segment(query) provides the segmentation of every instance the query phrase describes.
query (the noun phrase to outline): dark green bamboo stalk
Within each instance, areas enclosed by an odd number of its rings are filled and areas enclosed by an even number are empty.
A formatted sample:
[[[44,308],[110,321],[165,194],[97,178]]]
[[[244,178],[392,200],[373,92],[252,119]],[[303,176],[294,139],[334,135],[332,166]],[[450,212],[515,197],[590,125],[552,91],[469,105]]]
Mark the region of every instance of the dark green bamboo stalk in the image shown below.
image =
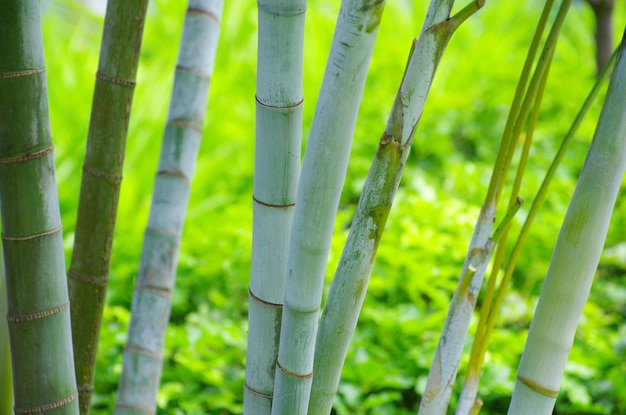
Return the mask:
[[[13,393],[12,374],[10,360],[10,351],[9,334],[7,322],[5,318],[7,310],[6,285],[4,275],[4,266],[3,255],[0,254],[0,344],[0,415],[13,415]]]
[[[72,350],[69,301],[66,282],[62,232],[55,175],[55,169],[48,110],[46,76],[38,0],[9,0],[3,2],[0,17],[0,122],[0,189],[3,248],[5,263],[8,310],[7,316],[12,348],[11,352],[14,371],[14,413],[19,414],[79,414]]]
[[[127,134],[145,17],[148,0],[109,0],[105,18],[102,44],[94,94],[85,160],[83,170],[73,254],[69,271],[69,290],[72,303],[72,325],[75,362],[82,414],[88,414],[93,385],[97,347],[109,273],[113,234],[115,224]]]
[[[219,35],[223,4],[223,0],[189,0],[178,60],[167,124],[165,130],[148,225],[145,236],[140,266],[133,298],[132,315],[127,344],[124,353],[123,369],[119,384],[115,415],[122,415],[155,413],[157,396],[161,377],[163,348],[171,307],[171,298],[174,287],[180,242],[191,188],[191,182],[202,135],[203,122],[207,107],[210,82],[213,71]]]

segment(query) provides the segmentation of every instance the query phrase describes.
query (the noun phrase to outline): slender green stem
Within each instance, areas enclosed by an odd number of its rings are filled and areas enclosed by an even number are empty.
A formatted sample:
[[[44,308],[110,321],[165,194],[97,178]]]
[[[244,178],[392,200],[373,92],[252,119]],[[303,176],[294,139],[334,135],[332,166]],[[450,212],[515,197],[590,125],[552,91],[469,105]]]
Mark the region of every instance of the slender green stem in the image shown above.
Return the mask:
[[[79,201],[73,253],[68,274],[69,293],[72,304],[72,328],[77,381],[79,386],[81,414],[88,414],[93,387],[97,347],[108,282],[113,236],[116,218],[127,133],[145,17],[148,1],[110,0],[107,5],[100,58],[96,80]]]

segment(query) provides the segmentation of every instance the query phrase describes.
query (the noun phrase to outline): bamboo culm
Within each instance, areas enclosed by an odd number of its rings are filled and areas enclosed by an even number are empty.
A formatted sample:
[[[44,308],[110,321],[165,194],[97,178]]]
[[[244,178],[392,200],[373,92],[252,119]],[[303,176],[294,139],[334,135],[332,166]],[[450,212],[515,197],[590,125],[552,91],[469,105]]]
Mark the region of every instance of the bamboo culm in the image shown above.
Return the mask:
[[[303,44],[306,1],[260,0],[258,4],[258,17],[259,21],[256,105],[256,135],[253,207],[254,216],[253,223],[252,263],[250,275],[248,341],[244,398],[244,415],[270,415],[271,409],[282,314],[282,307],[289,240],[300,168],[303,99],[302,84]]]
[[[206,112],[211,77],[213,72],[224,0],[190,0],[185,20],[167,123],[165,129],[148,224],[144,241],[141,260],[132,303],[131,318],[115,410],[116,415],[155,413],[162,368],[162,357],[166,330],[171,309],[171,296],[174,288],[180,241],[189,198],[191,182],[201,140],[204,116]]]
[[[79,386],[81,414],[89,414],[91,400],[99,335],[107,288],[114,230],[117,212],[127,134],[145,18],[148,1],[109,0],[106,11],[100,57],[95,86],[79,200],[73,252],[68,273],[68,283],[72,308],[72,332],[77,381]]]
[[[312,377],[314,347],[325,272],[334,222],[343,185],[358,112],[366,76],[385,1],[344,0],[341,5],[330,53],[310,133],[297,192],[296,205],[291,232],[286,279],[284,303],[272,414],[298,415],[307,413]]]
[[[7,319],[10,336],[14,386],[14,412],[18,414],[42,413],[74,415],[79,414],[78,393],[76,384],[71,333],[70,307],[67,289],[62,230],[55,173],[55,166],[48,110],[47,85],[39,6],[38,0],[9,0],[4,2],[0,19],[0,106],[0,172],[0,188],[2,236],[7,298]]]

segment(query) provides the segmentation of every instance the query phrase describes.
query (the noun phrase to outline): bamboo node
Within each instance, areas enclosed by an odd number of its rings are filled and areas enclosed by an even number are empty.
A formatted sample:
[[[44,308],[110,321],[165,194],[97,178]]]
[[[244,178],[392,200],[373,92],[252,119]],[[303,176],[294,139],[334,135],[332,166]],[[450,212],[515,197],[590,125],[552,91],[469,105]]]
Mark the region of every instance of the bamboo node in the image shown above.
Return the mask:
[[[199,14],[207,17],[219,24],[220,20],[218,16],[215,13],[199,8],[188,7],[187,12],[189,14]]]
[[[274,308],[282,308],[283,304],[274,303],[266,301],[258,297],[252,292],[251,288],[249,288],[249,295],[252,300],[263,305]]]
[[[134,88],[135,84],[137,83],[133,80],[126,79],[120,78],[102,73],[102,72],[98,71],[96,74],[96,77],[102,80],[115,84],[119,85]]]
[[[159,354],[150,350],[140,347],[131,345],[127,345],[124,349],[125,352],[140,354],[148,357],[151,358],[156,361],[161,362],[163,357]]]
[[[181,180],[187,184],[190,184],[190,179],[183,173],[178,170],[172,169],[164,169],[157,172],[157,176],[167,176],[180,179]]]
[[[524,377],[518,374],[517,377],[518,380],[533,391],[549,398],[557,399],[559,392],[558,390],[554,390],[547,388],[532,380]]]
[[[186,73],[197,77],[203,79],[208,80],[212,77],[210,75],[192,68],[181,65],[177,65],[176,67],[176,71]]]
[[[62,225],[60,225],[50,230],[36,234],[20,237],[14,237],[6,236],[3,232],[2,235],[2,239],[5,241],[25,241],[35,239],[46,236],[54,234],[62,230]]]
[[[166,288],[153,286],[149,285],[139,285],[141,286],[137,286],[137,290],[143,290],[148,291],[161,296],[163,297],[170,298],[172,295],[171,290]]]
[[[41,73],[46,71],[45,66],[44,68],[40,68],[36,69],[20,71],[6,72],[0,72],[0,79],[5,79],[23,77]]]
[[[286,375],[293,378],[300,379],[308,379],[313,377],[313,372],[307,373],[309,374],[302,375],[292,372],[289,371],[280,365],[279,361],[277,360],[276,364],[279,369]]]
[[[181,238],[181,234],[165,230],[149,227],[146,229],[146,233],[150,233],[153,234],[166,236],[174,238],[178,239],[177,240]]]
[[[291,209],[295,207],[295,203],[281,205],[266,203],[261,201],[255,197],[253,195],[253,201],[258,204],[269,208],[284,209]]]
[[[202,134],[202,127],[193,123],[186,121],[178,119],[174,119],[176,120],[169,120],[166,125],[170,125],[175,126],[185,129],[190,129],[199,133]]]
[[[0,159],[0,164],[10,164],[29,161],[35,159],[45,156],[53,151],[53,146],[49,146],[41,150],[23,155],[15,157],[11,157],[2,159]]]
[[[19,323],[28,322],[51,316],[60,312],[64,310],[69,307],[70,303],[67,302],[59,306],[46,310],[30,314],[20,315],[7,315],[7,321],[10,323]]]
[[[89,167],[85,165],[83,167],[83,172],[91,175],[95,177],[104,179],[104,180],[113,184],[119,184],[122,180],[122,176],[118,174],[113,174],[109,173]]]
[[[107,287],[109,279],[107,274],[100,276],[90,275],[86,274],[82,274],[71,269],[68,272],[68,277],[83,282],[100,287]]]
[[[59,401],[34,407],[26,408],[22,408],[14,407],[14,412],[17,414],[37,414],[56,409],[69,404],[74,401],[78,398],[78,392],[74,392],[69,396]]]
[[[253,394],[270,400],[273,399],[273,395],[271,394],[267,394],[259,391],[250,386],[247,382],[244,382],[244,386],[246,390]]]

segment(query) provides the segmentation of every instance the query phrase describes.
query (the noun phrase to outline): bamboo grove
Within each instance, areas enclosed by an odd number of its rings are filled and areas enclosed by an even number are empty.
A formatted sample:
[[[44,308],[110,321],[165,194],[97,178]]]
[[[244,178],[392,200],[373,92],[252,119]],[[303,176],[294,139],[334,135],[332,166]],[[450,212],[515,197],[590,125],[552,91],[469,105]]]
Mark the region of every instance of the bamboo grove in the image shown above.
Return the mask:
[[[334,228],[368,72],[386,0],[342,0],[319,94],[310,128],[303,124],[303,97],[306,0],[258,0],[258,45],[256,91],[249,91],[256,107],[251,268],[248,293],[248,343],[245,378],[241,391],[244,415],[330,415],[340,384],[341,374],[363,304],[378,249],[435,76],[451,39],[465,22],[490,4],[480,0],[455,5],[455,0],[431,0],[419,36],[406,40],[408,56],[404,73],[398,75],[398,88],[384,129],[373,134],[378,143],[325,303],[321,304]],[[1,282],[0,365],[0,414],[89,414],[94,387],[94,372],[108,284],[125,151],[145,22],[150,18],[148,0],[108,0],[84,161],[71,263],[66,270],[47,94],[47,80],[39,0],[4,0],[0,16],[0,189],[4,277]],[[626,165],[626,44],[624,40],[609,60],[564,139],[527,214],[520,235],[513,235],[511,224],[522,204],[520,192],[559,35],[572,1],[546,0],[539,17],[502,135],[488,186],[444,324],[417,414],[447,414],[479,295],[483,304],[455,414],[477,414],[481,408],[478,387],[490,337],[529,229],[577,127],[607,79],[608,87],[595,133],[555,246],[519,366],[508,414],[552,414],[576,329],[596,272]],[[181,240],[201,138],[213,136],[203,128],[213,72],[227,69],[214,67],[225,4],[224,0],[188,0],[168,114],[132,302],[131,318],[114,412],[118,415],[155,414],[164,361],[163,352],[172,305]],[[513,251],[505,250],[507,238],[515,238]]]

